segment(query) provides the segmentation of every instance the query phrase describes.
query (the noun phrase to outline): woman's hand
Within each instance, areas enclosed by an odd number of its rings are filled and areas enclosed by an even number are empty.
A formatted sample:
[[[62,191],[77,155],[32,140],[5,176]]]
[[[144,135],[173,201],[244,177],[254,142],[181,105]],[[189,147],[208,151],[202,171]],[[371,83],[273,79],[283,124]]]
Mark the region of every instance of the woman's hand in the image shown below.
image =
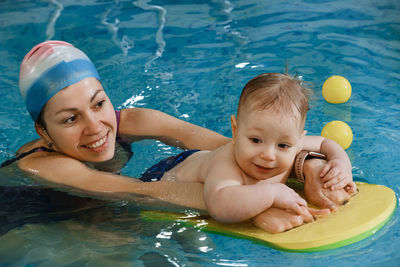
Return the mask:
[[[328,189],[328,188],[332,191],[341,189],[345,188],[346,191],[351,195],[355,194],[357,189],[353,180],[351,166],[342,161],[337,159],[333,159],[328,161],[323,167],[320,174],[321,179],[324,188]]]
[[[306,223],[313,222],[314,218],[313,216],[323,215],[330,214],[329,210],[320,210],[307,208],[309,212],[301,215],[292,213],[292,212],[277,208],[270,208],[256,216],[252,220],[254,225],[262,229],[271,233],[279,233],[299,226]]]
[[[320,174],[326,163],[326,161],[318,159],[310,159],[305,161],[303,169],[305,176],[305,181],[304,188],[306,197],[309,203],[311,203],[321,208],[328,208],[332,211],[336,210],[340,205],[347,203],[351,196],[355,194],[357,190],[353,181],[348,189],[341,188],[333,191],[324,187],[324,184],[319,174]]]

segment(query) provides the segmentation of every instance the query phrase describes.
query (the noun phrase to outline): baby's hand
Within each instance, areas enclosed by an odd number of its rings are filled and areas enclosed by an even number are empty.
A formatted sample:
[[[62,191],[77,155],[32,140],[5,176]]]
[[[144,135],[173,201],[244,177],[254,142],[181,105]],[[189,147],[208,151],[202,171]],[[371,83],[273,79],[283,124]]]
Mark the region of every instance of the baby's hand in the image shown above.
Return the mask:
[[[320,175],[321,179],[324,184],[324,188],[328,188],[332,191],[341,189],[345,188],[346,191],[351,195],[357,192],[356,186],[354,182],[353,182],[351,166],[350,166],[341,160],[336,159],[332,159],[327,162],[322,169]]]
[[[309,212],[307,208],[307,202],[298,194],[295,191],[284,184],[279,183],[275,183],[270,186],[274,186],[274,190],[275,194],[274,201],[272,205],[274,207],[293,212],[300,215],[305,214],[309,214]]]

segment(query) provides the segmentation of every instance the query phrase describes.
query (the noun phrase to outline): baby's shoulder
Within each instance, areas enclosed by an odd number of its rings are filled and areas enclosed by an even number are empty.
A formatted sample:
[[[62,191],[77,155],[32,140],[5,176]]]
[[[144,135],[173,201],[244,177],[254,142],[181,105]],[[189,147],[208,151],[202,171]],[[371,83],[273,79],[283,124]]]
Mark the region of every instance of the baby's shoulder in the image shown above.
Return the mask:
[[[223,177],[235,180],[242,181],[245,174],[243,172],[237,163],[234,156],[233,151],[230,147],[225,145],[225,146],[211,152],[209,156],[210,156],[210,173],[213,173],[213,177],[217,172],[219,177]]]
[[[231,142],[229,143],[224,145],[212,151],[207,155],[211,160],[211,162],[215,165],[232,165],[232,164],[236,165],[236,162],[234,157],[234,153]]]

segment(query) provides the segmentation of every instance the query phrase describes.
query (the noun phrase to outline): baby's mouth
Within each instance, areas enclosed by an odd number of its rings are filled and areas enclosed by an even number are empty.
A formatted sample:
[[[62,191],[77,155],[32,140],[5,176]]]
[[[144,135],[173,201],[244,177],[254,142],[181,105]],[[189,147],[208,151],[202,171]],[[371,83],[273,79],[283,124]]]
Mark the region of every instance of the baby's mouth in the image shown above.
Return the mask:
[[[265,171],[269,171],[275,168],[270,167],[266,167],[259,165],[255,164],[256,167],[260,170]]]

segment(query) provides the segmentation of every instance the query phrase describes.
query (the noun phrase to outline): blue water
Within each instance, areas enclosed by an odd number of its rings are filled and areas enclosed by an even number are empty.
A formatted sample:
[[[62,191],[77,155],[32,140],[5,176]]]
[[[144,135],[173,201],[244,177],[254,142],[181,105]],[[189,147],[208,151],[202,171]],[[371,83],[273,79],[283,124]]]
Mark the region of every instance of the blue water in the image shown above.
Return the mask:
[[[291,71],[314,84],[315,98],[305,126],[309,134],[318,135],[325,124],[332,120],[343,120],[351,126],[354,134],[353,144],[346,150],[352,160],[354,179],[391,187],[399,197],[400,188],[400,2],[396,0],[320,1],[295,0],[289,1],[226,0],[202,1],[83,1],[22,1],[4,0],[0,5],[0,161],[10,158],[22,144],[37,137],[32,123],[18,92],[18,67],[24,55],[34,44],[49,39],[61,39],[72,43],[87,53],[97,67],[104,85],[116,108],[143,107],[158,109],[180,118],[230,136],[229,115],[235,112],[240,91],[247,80],[262,72],[283,72],[286,62]],[[330,251],[314,253],[291,253],[279,251],[244,240],[204,233],[172,223],[161,222],[151,223],[142,221],[138,216],[139,204],[120,201],[108,206],[72,214],[53,220],[31,222],[9,231],[0,237],[0,263],[11,263],[17,266],[31,264],[41,266],[81,265],[134,266],[270,266],[279,265],[314,266],[320,264],[351,266],[384,265],[397,267],[400,263],[400,213],[399,208],[385,227],[374,235],[358,243]],[[133,145],[135,155],[123,172],[131,176],[136,176],[159,159],[178,151],[157,142],[145,141]],[[335,105],[326,103],[321,96],[321,84],[331,75],[341,75],[349,79],[353,88],[352,98],[347,104]],[[8,215],[0,213],[0,219]]]

